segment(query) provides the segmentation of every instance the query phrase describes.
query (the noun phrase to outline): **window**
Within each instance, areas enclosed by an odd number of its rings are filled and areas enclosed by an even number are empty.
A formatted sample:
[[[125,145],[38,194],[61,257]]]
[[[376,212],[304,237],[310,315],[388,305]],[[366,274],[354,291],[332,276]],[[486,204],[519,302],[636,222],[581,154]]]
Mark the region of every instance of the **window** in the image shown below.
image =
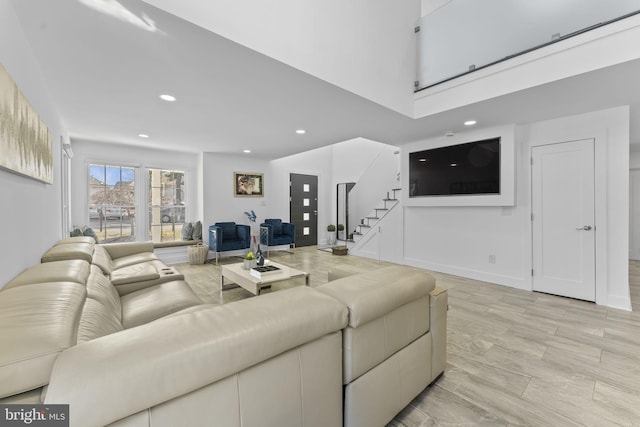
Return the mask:
[[[96,233],[101,242],[112,242],[135,241],[135,168],[97,164],[89,164],[89,224]]]
[[[185,221],[185,206],[184,197],[185,175],[184,171],[179,171],[156,169],[148,169],[149,197],[148,203],[149,213],[149,238],[154,242],[163,242],[168,241],[181,240],[182,228]]]

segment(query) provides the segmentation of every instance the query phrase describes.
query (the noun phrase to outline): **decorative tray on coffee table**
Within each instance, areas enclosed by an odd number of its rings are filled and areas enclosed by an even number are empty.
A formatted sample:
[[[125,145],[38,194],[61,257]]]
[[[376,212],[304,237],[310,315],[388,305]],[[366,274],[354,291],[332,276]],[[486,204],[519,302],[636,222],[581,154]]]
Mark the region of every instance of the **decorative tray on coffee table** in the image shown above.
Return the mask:
[[[250,272],[253,276],[258,278],[262,278],[269,275],[281,273],[282,271],[280,268],[273,265],[266,265],[264,266],[260,266],[252,268],[251,268]]]

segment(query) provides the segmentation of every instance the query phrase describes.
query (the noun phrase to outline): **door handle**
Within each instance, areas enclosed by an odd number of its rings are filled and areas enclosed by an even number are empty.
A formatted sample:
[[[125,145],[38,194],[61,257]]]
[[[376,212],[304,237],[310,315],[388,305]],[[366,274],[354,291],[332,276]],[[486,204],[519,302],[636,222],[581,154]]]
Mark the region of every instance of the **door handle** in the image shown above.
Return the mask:
[[[581,231],[590,231],[592,228],[592,226],[586,225],[585,226],[577,228],[576,229],[576,230]]]

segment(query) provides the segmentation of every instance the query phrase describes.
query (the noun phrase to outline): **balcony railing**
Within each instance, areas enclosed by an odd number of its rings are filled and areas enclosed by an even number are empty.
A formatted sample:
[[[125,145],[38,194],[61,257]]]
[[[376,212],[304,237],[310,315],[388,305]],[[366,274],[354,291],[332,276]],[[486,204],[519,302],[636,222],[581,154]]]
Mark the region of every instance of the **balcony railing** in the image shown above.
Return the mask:
[[[543,47],[628,17],[640,13],[640,0],[469,0],[453,0],[426,14],[420,21],[418,34],[418,66],[416,82],[416,91],[444,82]]]

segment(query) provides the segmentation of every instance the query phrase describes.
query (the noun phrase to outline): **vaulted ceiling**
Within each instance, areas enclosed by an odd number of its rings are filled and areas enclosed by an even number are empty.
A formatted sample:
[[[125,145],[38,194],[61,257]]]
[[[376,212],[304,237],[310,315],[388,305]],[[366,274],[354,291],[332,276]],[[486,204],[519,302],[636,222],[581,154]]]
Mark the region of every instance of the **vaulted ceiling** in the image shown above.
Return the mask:
[[[441,135],[450,130],[460,130],[464,120],[473,117],[483,126],[523,123],[621,105],[633,105],[632,141],[640,141],[636,108],[640,101],[637,77],[640,73],[640,61],[634,61],[418,119],[408,117],[231,41],[138,0],[122,1],[128,13],[118,19],[86,6],[83,0],[11,0],[40,68],[51,96],[72,139],[86,139],[198,152],[240,153],[247,148],[258,158],[272,159],[359,137],[395,145]],[[164,92],[176,96],[176,102],[163,102],[158,96]],[[307,134],[297,135],[295,129],[305,129]]]

